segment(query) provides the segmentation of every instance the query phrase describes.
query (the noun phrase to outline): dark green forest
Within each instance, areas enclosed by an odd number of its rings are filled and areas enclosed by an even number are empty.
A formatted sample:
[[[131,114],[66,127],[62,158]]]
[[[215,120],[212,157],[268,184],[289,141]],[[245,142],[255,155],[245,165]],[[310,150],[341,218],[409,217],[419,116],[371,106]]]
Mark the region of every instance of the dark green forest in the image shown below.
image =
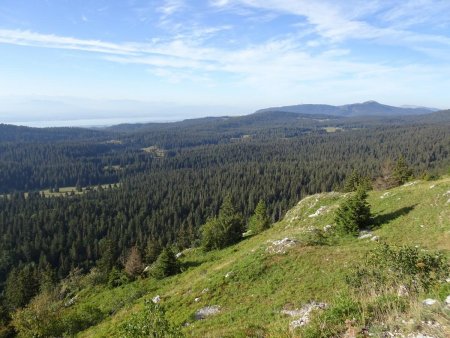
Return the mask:
[[[345,179],[355,172],[374,181],[388,165],[402,157],[417,177],[431,177],[448,171],[450,143],[450,113],[446,112],[422,116],[385,119],[375,118],[342,118],[269,112],[234,118],[211,118],[185,121],[171,124],[125,125],[105,129],[91,130],[68,128],[38,129],[0,125],[0,281],[2,290],[10,270],[17,279],[20,271],[27,271],[36,278],[51,271],[55,280],[63,278],[76,268],[86,271],[97,264],[105,254],[104,243],[109,243],[108,255],[115,266],[132,246],[136,246],[143,253],[148,253],[149,247],[174,245],[181,249],[199,244],[201,227],[209,217],[216,216],[225,197],[231,196],[236,209],[246,221],[253,213],[259,201],[265,201],[270,221],[276,221],[301,198],[313,193],[343,189]],[[82,194],[68,193],[56,198],[40,191],[44,189],[57,189],[69,186],[84,189]]]

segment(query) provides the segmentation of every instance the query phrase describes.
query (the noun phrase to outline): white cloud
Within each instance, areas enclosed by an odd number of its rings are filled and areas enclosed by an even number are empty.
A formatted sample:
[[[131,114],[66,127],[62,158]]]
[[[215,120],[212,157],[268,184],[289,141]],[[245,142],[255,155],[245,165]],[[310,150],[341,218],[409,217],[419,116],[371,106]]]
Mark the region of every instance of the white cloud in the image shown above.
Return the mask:
[[[183,0],[166,0],[162,6],[158,7],[158,11],[162,13],[166,16],[169,16],[179,11],[186,6]]]
[[[395,44],[413,48],[411,41],[427,43],[431,42],[450,46],[450,39],[445,36],[434,34],[419,34],[406,28],[419,23],[431,26],[450,22],[448,14],[450,10],[450,3],[446,0],[371,1],[355,0],[343,1],[317,0],[313,1],[305,0],[232,0],[226,2],[216,2],[216,5],[233,7],[239,5],[303,17],[313,26],[319,35],[337,43],[350,39],[369,39],[392,44],[395,36]],[[381,17],[384,21],[385,26],[375,25],[365,20],[367,16]]]
[[[89,40],[66,37],[56,35],[42,34],[29,31],[17,30],[0,29],[0,43],[47,48],[65,49],[78,50],[111,54],[126,54],[130,55],[137,52],[136,48],[126,44],[118,44],[96,40]]]
[[[358,0],[341,1],[237,0],[218,0],[209,2],[218,10],[237,10],[251,8],[251,17],[258,11],[261,16],[291,14],[303,20],[303,24],[295,26],[292,31],[254,43],[239,44],[240,40],[232,46],[208,42],[219,34],[232,30],[233,26],[225,24],[206,28],[195,22],[180,22],[174,25],[175,14],[186,8],[184,1],[167,1],[158,10],[161,16],[172,30],[172,35],[151,40],[147,43],[137,42],[114,43],[105,41],[80,39],[55,35],[47,35],[28,31],[0,29],[0,43],[59,49],[68,49],[89,52],[109,62],[143,65],[149,75],[173,84],[192,82],[210,86],[216,85],[239,92],[243,89],[252,93],[246,100],[260,99],[262,107],[270,97],[277,97],[280,104],[288,103],[293,97],[309,101],[323,102],[320,97],[327,97],[337,103],[348,103],[349,98],[375,99],[382,93],[398,93],[402,98],[412,91],[411,82],[416,84],[415,93],[424,92],[440,80],[440,86],[450,85],[450,67],[437,66],[400,59],[394,64],[385,63],[383,57],[366,60],[357,59],[352,53],[352,47],[344,43],[350,40],[361,40],[404,47],[425,53],[431,57],[449,60],[450,37],[441,34],[419,33],[413,30],[414,25],[431,22],[437,11],[426,9],[422,18],[419,10],[424,3],[430,5],[431,0],[403,1],[375,1],[365,2]],[[441,11],[446,7],[444,2],[439,2]],[[440,17],[439,24],[445,24],[445,19]],[[395,23],[404,19],[406,23],[401,25]],[[420,105],[428,102],[412,102]]]

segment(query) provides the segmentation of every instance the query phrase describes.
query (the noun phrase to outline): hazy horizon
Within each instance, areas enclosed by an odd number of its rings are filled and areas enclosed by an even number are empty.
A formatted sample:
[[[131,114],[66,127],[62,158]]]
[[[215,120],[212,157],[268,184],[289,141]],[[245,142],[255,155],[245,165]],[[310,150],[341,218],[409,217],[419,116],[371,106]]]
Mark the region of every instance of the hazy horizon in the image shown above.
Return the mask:
[[[124,119],[177,120],[202,116],[243,115],[265,107],[313,103],[337,105],[373,100],[394,106],[409,105],[446,108],[450,106],[447,90],[450,86],[450,2],[436,0],[389,2],[353,0],[348,1],[236,0],[208,0],[192,2],[184,0],[161,0],[150,2],[141,0],[80,2],[5,0],[0,5],[0,122],[7,123],[15,122]]]

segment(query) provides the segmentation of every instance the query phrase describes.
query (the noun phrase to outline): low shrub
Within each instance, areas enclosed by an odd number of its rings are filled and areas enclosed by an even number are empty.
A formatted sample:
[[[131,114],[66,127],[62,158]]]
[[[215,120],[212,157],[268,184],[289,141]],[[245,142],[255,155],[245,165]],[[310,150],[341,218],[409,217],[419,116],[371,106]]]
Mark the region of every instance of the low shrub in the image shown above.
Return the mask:
[[[180,330],[169,323],[165,316],[165,312],[162,306],[158,304],[155,304],[151,301],[146,301],[144,305],[144,309],[141,311],[132,315],[130,319],[119,327],[119,337],[124,338],[163,338],[174,338],[183,337],[183,336]]]

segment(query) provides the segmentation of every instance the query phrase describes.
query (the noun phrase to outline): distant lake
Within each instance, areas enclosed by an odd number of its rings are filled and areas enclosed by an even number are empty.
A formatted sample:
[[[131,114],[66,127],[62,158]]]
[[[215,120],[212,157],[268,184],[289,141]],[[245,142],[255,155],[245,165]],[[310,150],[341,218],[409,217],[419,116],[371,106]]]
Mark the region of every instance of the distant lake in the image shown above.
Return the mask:
[[[119,118],[97,119],[87,119],[65,120],[39,121],[31,121],[9,122],[5,122],[8,124],[42,128],[43,127],[105,127],[119,124],[128,123],[138,123],[161,122],[173,122],[177,120],[170,120],[162,118],[153,118],[137,117],[135,118]]]

